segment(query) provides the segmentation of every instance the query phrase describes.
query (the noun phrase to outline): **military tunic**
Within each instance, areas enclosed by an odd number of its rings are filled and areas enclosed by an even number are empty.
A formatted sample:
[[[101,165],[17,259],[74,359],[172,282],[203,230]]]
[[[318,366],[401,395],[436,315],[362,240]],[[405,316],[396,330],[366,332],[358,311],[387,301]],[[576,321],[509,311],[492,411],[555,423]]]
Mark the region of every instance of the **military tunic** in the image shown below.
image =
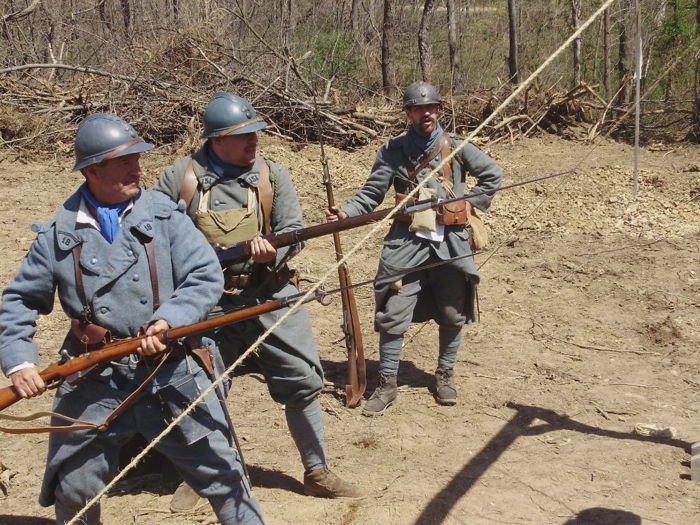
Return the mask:
[[[302,306],[289,317],[261,345],[256,359],[266,377],[269,391],[274,400],[291,407],[303,407],[316,398],[323,385],[323,373],[312,333],[310,318],[306,309]],[[238,177],[219,177],[212,166],[208,149],[206,144],[192,156],[194,173],[201,188],[210,191],[209,208],[214,211],[246,207],[249,187],[257,187],[262,157],[258,156],[254,165],[243,169]],[[271,218],[271,231],[276,234],[303,228],[302,214],[297,195],[287,171],[279,163],[269,162],[271,177],[273,181],[274,197]],[[288,310],[284,309],[263,315],[245,322],[227,326],[211,335],[216,342],[228,367],[242,352]],[[217,309],[253,305],[298,293],[297,288],[288,282],[273,290],[259,290],[255,284],[233,294],[223,294]],[[190,157],[184,157],[165,169],[154,187],[155,191],[163,192],[173,200],[178,201]],[[251,260],[228,267],[227,274],[244,275],[254,272],[256,264]],[[303,242],[293,246],[277,250],[276,264],[286,261],[303,248]],[[188,214],[194,220],[201,196],[198,190],[188,207]]]
[[[383,243],[375,287],[376,310],[375,323],[377,330],[397,335],[406,332],[410,323],[434,319],[442,326],[458,327],[477,318],[474,301],[476,285],[480,282],[473,258],[467,231],[463,226],[446,226],[443,242],[439,242],[421,238],[409,230],[409,224],[398,220],[393,223]],[[409,139],[407,133],[383,143],[377,155],[370,175],[362,188],[341,208],[350,218],[370,212],[382,203],[391,186],[399,193],[408,193],[413,187],[410,183],[408,167],[420,164],[426,152],[420,149]],[[463,312],[448,313],[436,307],[435,298],[455,289],[452,272],[434,272],[438,275],[423,292],[417,303],[394,304],[391,309],[386,310],[387,300],[393,292],[388,285],[397,280],[396,275],[430,262],[457,259],[446,264],[463,275],[465,279]],[[454,180],[453,195],[469,195],[498,188],[503,174],[496,163],[480,149],[468,143],[458,153],[459,161],[454,157],[451,163]],[[467,198],[478,210],[488,211],[493,196],[481,194]],[[415,174],[414,183],[419,184],[441,162],[441,152],[420,172]],[[426,186],[435,190],[438,198],[450,198],[442,184],[433,177]],[[467,187],[467,174],[476,177],[477,183],[471,188]],[[461,143],[452,139],[453,149]]]
[[[5,289],[0,314],[0,365],[4,373],[25,362],[39,364],[38,348],[33,339],[38,315],[51,313],[56,289],[63,310],[69,318],[78,318],[85,305],[76,285],[73,248],[81,243],[80,265],[86,296],[95,323],[110,330],[114,339],[136,336],[141,326],[163,318],[173,328],[202,320],[221,294],[223,279],[214,253],[189,219],[161,194],[140,192],[124,215],[121,228],[111,245],[94,226],[77,221],[82,199],[80,191],[71,196],[48,224],[32,226],[37,235],[17,275]],[[117,473],[119,447],[139,432],[151,441],[167,426],[167,416],[160,404],[162,400],[186,405],[211,383],[205,373],[193,358],[183,354],[168,360],[152,382],[104,432],[93,430],[51,434],[40,503],[48,507],[59,496],[77,511]],[[155,448],[170,458],[187,481],[219,511],[226,506],[228,515],[218,514],[222,523],[262,522],[258,506],[242,474],[241,458],[229,447],[227,423],[219,402],[211,395],[183,421],[178,432],[169,432]],[[84,380],[72,386],[63,382],[55,395],[54,412],[99,424],[148,376],[148,366],[129,356],[93,371]],[[160,306],[155,310],[144,242],[154,238]],[[230,517],[232,507],[238,508],[238,518]],[[51,423],[66,424],[62,419]]]

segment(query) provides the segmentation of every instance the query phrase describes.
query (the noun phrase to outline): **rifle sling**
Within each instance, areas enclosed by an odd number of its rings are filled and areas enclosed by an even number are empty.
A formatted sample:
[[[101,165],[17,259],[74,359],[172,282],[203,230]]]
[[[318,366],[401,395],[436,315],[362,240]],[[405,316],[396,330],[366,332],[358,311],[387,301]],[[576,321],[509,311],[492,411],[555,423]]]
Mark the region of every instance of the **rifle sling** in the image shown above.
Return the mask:
[[[13,416],[0,414],[0,420],[28,421],[47,416],[53,416],[75,424],[68,426],[57,426],[39,427],[27,429],[16,429],[0,427],[0,431],[13,434],[39,433],[48,432],[70,432],[80,430],[90,430],[95,429],[103,431],[107,429],[109,425],[136,397],[152,380],[163,364],[173,352],[172,347],[160,359],[156,367],[134,392],[129,395],[101,424],[95,424],[72,418],[53,412],[41,412],[25,416]],[[153,296],[154,311],[159,308],[159,292],[154,243],[154,237],[150,237],[144,243],[148,265]],[[80,262],[82,244],[77,244],[72,251],[74,261],[75,279],[79,294],[84,304],[83,317],[84,321],[89,323],[90,309],[85,290]]]
[[[155,368],[136,390],[131,393],[126,399],[119,404],[101,424],[97,424],[72,418],[52,411],[39,412],[32,414],[21,416],[13,416],[0,413],[0,420],[21,421],[23,422],[30,421],[43,417],[55,417],[73,423],[73,425],[61,426],[49,426],[29,428],[14,428],[0,427],[0,431],[11,434],[58,433],[62,433],[83,430],[96,430],[105,431],[113,420],[126,409],[131,402],[135,399],[152,380],[165,362],[174,351],[170,348],[162,357]]]

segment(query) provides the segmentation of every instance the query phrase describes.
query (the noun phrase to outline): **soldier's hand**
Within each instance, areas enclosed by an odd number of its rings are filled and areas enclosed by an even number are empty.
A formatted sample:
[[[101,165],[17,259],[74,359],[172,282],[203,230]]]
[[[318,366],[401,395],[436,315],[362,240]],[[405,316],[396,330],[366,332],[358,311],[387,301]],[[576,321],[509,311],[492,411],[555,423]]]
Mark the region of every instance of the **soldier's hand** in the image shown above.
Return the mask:
[[[156,335],[170,328],[168,323],[163,320],[159,320],[149,326],[145,334],[147,337],[141,341],[140,347],[137,352],[142,355],[152,355],[164,351],[168,346],[159,341]]]
[[[276,257],[276,250],[269,242],[269,241],[259,236],[257,236],[251,240],[250,249],[251,247],[251,257],[255,263],[267,263],[273,261]]]
[[[327,222],[331,222],[335,221],[339,219],[343,219],[347,218],[347,214],[341,210],[339,206],[332,206],[323,211],[326,216]]]
[[[25,368],[11,374],[10,378],[17,393],[20,397],[25,399],[35,397],[40,395],[46,390],[46,386],[39,373],[40,369],[36,366]]]

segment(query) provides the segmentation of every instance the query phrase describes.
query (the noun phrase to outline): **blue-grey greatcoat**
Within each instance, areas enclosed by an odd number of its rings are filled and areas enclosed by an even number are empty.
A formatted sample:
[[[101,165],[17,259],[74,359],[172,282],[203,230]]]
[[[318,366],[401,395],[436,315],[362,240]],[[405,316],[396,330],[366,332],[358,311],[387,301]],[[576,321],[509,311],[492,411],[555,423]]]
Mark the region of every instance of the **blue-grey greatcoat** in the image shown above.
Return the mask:
[[[85,290],[95,323],[110,330],[113,338],[136,337],[141,326],[163,318],[172,328],[203,320],[222,294],[223,278],[214,252],[186,215],[161,194],[141,191],[123,218],[121,227],[112,244],[108,243],[96,228],[76,221],[82,198],[80,190],[69,198],[49,223],[32,226],[37,236],[14,279],[4,290],[0,316],[0,365],[4,373],[23,362],[39,363],[38,347],[33,340],[38,315],[52,312],[55,291],[68,318],[78,318],[83,310],[83,301],[77,289],[72,248],[82,243],[80,262]],[[181,354],[168,360],[154,380],[104,432],[93,430],[51,434],[45,476],[40,498],[41,505],[50,506],[59,493],[78,509],[83,502],[96,494],[116,472],[119,448],[137,432],[152,441],[168,423],[156,393],[160,389],[160,398],[183,407],[211,383],[206,374],[195,360]],[[229,445],[225,416],[216,397],[211,395],[184,421],[178,432],[168,433],[156,448],[172,459],[185,479],[202,495],[222,502],[234,494],[247,493],[239,458]],[[129,356],[90,373],[87,378],[73,386],[63,382],[55,394],[54,412],[100,424],[145,377],[149,367]],[[154,237],[160,306],[155,312],[148,264],[143,241]],[[57,419],[53,424],[67,424]]]
[[[323,386],[323,373],[312,333],[310,318],[306,309],[302,305],[261,344],[256,359],[266,377],[268,388],[274,400],[291,407],[303,407],[317,397]],[[219,177],[212,167],[208,151],[210,146],[206,144],[192,156],[194,173],[203,189],[210,189],[209,209],[215,211],[244,208],[247,204],[249,186],[256,187],[263,158],[258,156],[252,166],[243,169],[238,177]],[[302,212],[295,189],[286,169],[278,163],[267,160],[273,182],[274,197],[271,218],[271,233],[292,231],[303,227]],[[227,366],[231,365],[240,354],[288,310],[282,309],[247,321],[226,327],[210,335],[216,342]],[[261,292],[255,284],[235,294],[223,294],[219,306],[225,309],[234,306],[250,306],[298,293],[298,289],[288,281],[275,290]],[[165,194],[174,201],[178,201],[186,169],[191,157],[184,157],[164,169],[153,189]],[[227,274],[250,274],[256,265],[252,260],[227,268]],[[303,243],[277,250],[277,263],[290,258],[303,248]],[[193,220],[199,206],[200,194],[198,190],[188,207],[187,213]]]
[[[384,240],[375,285],[376,312],[375,326],[378,330],[397,335],[406,332],[411,321],[420,322],[434,318],[440,325],[459,325],[476,319],[476,312],[474,303],[475,291],[479,278],[471,252],[467,230],[461,226],[446,226],[444,241],[437,242],[420,238],[414,232],[410,232],[408,223],[395,220]],[[389,284],[397,279],[396,275],[436,259],[443,260],[460,258],[447,264],[465,275],[466,281],[466,297],[463,314],[449,319],[439,317],[430,294],[441,294],[441,287],[454,288],[455,282],[435,283],[423,292],[414,311],[384,310],[390,291]],[[350,218],[370,212],[382,203],[392,185],[396,192],[406,194],[413,188],[409,183],[408,166],[416,166],[421,163],[424,152],[409,139],[408,134],[403,134],[384,143],[378,152],[369,177],[362,188],[341,208]],[[451,163],[454,180],[454,196],[469,195],[479,192],[499,188],[503,174],[496,162],[473,144],[467,143],[453,159]],[[466,199],[480,210],[488,211],[493,196],[481,194]],[[442,156],[440,152],[428,166],[415,175],[414,181],[417,185],[440,163]],[[438,198],[450,198],[441,184],[433,176],[426,186],[436,190]],[[478,182],[471,189],[466,186],[466,175],[474,176]],[[452,138],[453,149],[462,143]]]

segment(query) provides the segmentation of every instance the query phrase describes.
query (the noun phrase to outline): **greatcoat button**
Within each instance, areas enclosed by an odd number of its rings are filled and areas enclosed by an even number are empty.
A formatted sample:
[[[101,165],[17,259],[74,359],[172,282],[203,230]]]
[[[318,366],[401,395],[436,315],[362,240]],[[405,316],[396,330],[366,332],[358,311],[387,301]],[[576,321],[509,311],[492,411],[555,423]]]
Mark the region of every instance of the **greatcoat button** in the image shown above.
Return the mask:
[[[146,303],[147,305],[148,299],[147,297],[143,297],[140,299],[140,303],[145,305]]]

